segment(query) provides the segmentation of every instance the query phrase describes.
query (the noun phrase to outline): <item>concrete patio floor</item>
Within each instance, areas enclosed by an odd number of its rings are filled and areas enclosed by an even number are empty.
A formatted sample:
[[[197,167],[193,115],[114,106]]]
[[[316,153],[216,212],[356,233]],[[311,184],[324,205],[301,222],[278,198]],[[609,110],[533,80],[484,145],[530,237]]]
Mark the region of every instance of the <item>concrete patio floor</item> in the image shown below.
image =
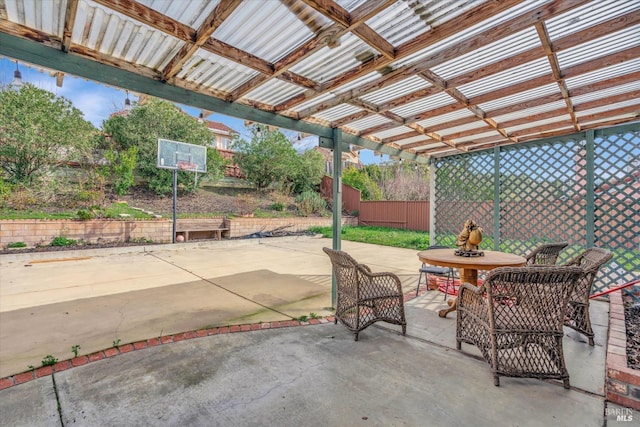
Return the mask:
[[[436,312],[445,305],[442,292],[432,291],[406,302],[407,335],[402,337],[398,326],[379,323],[361,332],[358,343],[342,325],[326,321],[313,325],[265,329],[270,323],[314,313],[321,316],[330,315],[330,261],[320,248],[331,245],[331,240],[304,237],[149,246],[146,250],[132,249],[65,252],[0,256],[0,379],[26,371],[29,365],[39,366],[44,355],[53,355],[60,361],[73,358],[71,346],[80,345],[79,355],[89,355],[119,344],[227,325],[261,325],[256,331],[205,336],[119,354],[0,390],[0,425],[23,426],[59,425],[114,426],[178,425],[263,426],[273,425],[466,426],[518,425],[523,426],[599,426],[616,423],[609,414],[614,406],[604,401],[604,385],[608,303],[594,300],[592,311],[596,345],[590,348],[582,337],[567,329],[563,347],[573,389],[565,391],[560,382],[503,378],[500,387],[493,386],[490,369],[473,346],[463,345],[462,352],[455,350],[455,313],[442,320]],[[376,272],[390,271],[400,275],[405,292],[416,291],[418,263],[416,251],[343,241],[343,249]]]

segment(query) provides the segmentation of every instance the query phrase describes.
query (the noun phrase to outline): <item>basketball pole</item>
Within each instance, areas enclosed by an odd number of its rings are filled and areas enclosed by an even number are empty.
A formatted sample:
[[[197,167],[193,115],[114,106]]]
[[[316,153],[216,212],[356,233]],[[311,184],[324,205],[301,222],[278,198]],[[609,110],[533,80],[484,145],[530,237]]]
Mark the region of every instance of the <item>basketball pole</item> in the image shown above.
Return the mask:
[[[173,220],[172,231],[173,229],[172,236],[172,243],[176,243],[177,220],[177,169],[173,169]]]

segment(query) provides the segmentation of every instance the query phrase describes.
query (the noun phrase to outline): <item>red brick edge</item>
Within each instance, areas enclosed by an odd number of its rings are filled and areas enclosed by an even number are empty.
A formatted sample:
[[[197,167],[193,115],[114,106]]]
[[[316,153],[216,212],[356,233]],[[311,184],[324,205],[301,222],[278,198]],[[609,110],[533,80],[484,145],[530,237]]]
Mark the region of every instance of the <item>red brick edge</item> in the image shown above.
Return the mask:
[[[216,327],[207,329],[202,329],[168,335],[121,345],[93,353],[58,362],[54,365],[41,367],[0,379],[0,390],[1,390],[58,372],[122,354],[151,347],[192,339],[223,334],[290,327],[323,324],[334,322],[334,315],[318,319],[310,319],[304,322],[296,320],[290,320]],[[415,291],[409,291],[403,295],[403,303],[416,297]],[[427,291],[425,286],[418,295],[424,295]]]
[[[621,292],[611,292],[610,297],[609,330],[609,334],[607,346],[606,363],[606,396],[607,400],[622,406],[640,411],[640,370],[630,369],[627,364],[626,341],[626,332],[624,308]]]
[[[45,366],[0,379],[0,390],[4,389],[55,373],[122,354],[151,347],[192,339],[215,335],[259,330],[323,324],[335,321],[333,315],[318,319],[310,319],[304,322],[296,320],[290,320],[216,327],[207,329],[202,329],[168,335],[121,345],[86,355],[78,356],[68,360],[60,361],[51,366]]]

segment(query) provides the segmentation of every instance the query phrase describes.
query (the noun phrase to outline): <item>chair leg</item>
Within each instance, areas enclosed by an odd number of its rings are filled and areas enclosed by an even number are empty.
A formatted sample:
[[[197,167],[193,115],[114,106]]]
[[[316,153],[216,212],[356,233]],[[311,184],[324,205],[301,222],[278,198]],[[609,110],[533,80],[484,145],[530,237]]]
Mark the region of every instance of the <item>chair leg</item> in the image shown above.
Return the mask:
[[[417,297],[419,293],[419,289],[421,284],[422,275],[425,274],[425,278],[426,277],[426,273],[420,272],[419,277],[419,278],[416,291],[416,297]],[[428,278],[426,278],[426,282],[425,284],[428,286]]]
[[[500,384],[500,380],[498,375],[496,374],[492,375],[494,376],[494,384],[495,386],[499,386]]]
[[[358,341],[358,332],[355,332],[354,335],[354,341],[358,342],[356,341]]]
[[[563,385],[565,389],[570,389],[570,386],[569,379],[565,379],[564,381],[563,379]]]

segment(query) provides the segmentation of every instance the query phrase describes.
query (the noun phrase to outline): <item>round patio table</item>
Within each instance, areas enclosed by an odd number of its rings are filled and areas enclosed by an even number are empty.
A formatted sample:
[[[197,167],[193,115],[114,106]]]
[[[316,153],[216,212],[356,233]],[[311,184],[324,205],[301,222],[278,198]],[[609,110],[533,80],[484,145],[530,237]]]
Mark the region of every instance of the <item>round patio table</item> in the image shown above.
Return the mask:
[[[418,252],[418,257],[421,262],[431,265],[446,267],[459,268],[461,283],[469,283],[476,286],[478,285],[478,270],[491,270],[495,268],[511,266],[516,267],[525,265],[526,261],[524,257],[518,255],[496,251],[483,251],[485,256],[467,257],[454,255],[455,249],[449,248],[444,249],[434,249]],[[449,308],[445,309],[439,311],[439,317],[445,317],[449,313],[456,310],[456,303],[457,299],[447,301]]]

